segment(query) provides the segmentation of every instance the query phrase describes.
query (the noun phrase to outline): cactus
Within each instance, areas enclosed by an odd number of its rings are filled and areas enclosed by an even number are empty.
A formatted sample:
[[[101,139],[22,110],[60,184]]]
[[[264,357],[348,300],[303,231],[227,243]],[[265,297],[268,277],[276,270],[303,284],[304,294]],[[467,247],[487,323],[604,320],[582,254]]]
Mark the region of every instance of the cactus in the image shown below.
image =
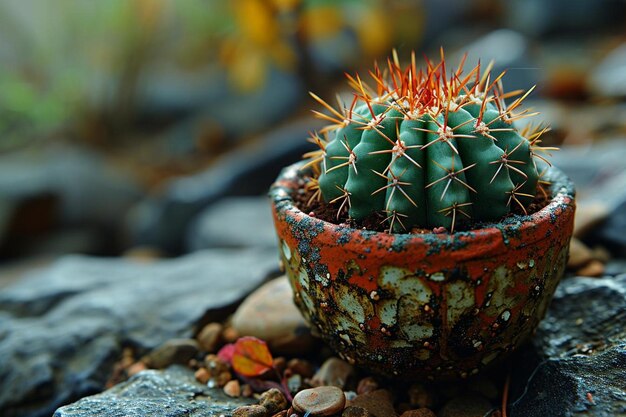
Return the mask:
[[[414,53],[408,68],[402,69],[394,50],[393,59],[388,59],[385,74],[376,66],[370,74],[375,82],[373,89],[358,76],[347,75],[355,96],[350,106],[341,105],[337,110],[312,93],[314,98],[326,108],[329,113],[315,112],[319,117],[332,122],[312,138],[320,149],[306,155],[315,175],[308,186],[315,190],[313,198],[322,198],[328,204],[340,204],[339,213],[348,208],[349,217],[358,221],[376,212],[383,213],[390,232],[404,232],[414,227],[427,228],[444,227],[452,232],[461,226],[484,221],[496,221],[511,213],[515,204],[524,214],[542,182],[536,159],[547,160],[540,154],[555,148],[540,147],[541,136],[548,128],[528,126],[521,130],[516,129],[514,121],[536,114],[527,110],[516,112],[522,102],[532,90],[504,93],[501,81],[503,73],[491,80],[491,65],[481,73],[480,63],[467,74],[463,72],[464,58],[457,69],[447,74],[443,50],[438,64],[426,60],[426,68],[417,70]],[[505,100],[518,97],[507,106]]]

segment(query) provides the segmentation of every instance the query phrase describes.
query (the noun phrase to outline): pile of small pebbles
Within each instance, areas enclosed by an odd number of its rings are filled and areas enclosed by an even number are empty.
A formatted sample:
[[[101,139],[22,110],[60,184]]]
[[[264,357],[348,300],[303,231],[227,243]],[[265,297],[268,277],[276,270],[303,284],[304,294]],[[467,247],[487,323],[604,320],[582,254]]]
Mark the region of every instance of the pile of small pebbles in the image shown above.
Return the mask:
[[[257,404],[241,406],[232,412],[232,417],[312,417],[319,416],[348,417],[468,417],[489,415],[501,399],[500,382],[496,383],[483,376],[462,388],[447,384],[441,387],[420,383],[406,384],[383,380],[371,375],[364,375],[347,362],[322,351],[315,354],[315,363],[301,357],[274,357],[273,370],[254,378],[243,378],[233,371],[230,364],[221,359],[218,353],[225,344],[235,342],[242,334],[241,325],[235,326],[231,320],[224,323],[209,323],[198,329],[195,339],[172,339],[137,360],[131,348],[124,350],[123,357],[117,364],[111,385],[147,368],[162,369],[174,364],[184,364],[195,370],[195,379],[211,388],[220,389],[228,396],[255,399]],[[245,309],[239,311],[239,319],[253,311],[263,310],[263,314],[272,316],[271,304],[258,298],[259,293],[253,293]],[[278,328],[265,328],[266,335],[294,335],[294,321],[283,320]],[[284,286],[285,282],[271,281],[270,289]],[[269,293],[267,286],[262,288],[261,295]],[[277,377],[276,372],[282,377],[280,381]]]

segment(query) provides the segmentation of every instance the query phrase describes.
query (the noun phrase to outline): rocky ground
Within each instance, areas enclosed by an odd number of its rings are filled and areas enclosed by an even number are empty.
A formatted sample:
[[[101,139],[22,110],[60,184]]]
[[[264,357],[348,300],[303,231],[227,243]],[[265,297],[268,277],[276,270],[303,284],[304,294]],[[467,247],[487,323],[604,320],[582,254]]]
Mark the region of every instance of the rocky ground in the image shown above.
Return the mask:
[[[195,225],[176,238],[196,252],[175,258],[161,259],[161,251],[140,246],[119,259],[69,255],[54,262],[43,260],[8,269],[0,284],[0,409],[5,416],[198,416],[217,415],[249,416],[326,415],[359,416],[501,416],[504,396],[508,416],[626,415],[626,396],[623,383],[626,366],[626,247],[624,222],[626,191],[616,186],[625,176],[626,142],[622,138],[585,150],[563,148],[554,161],[578,181],[579,208],[567,275],[561,283],[545,320],[532,341],[506,364],[477,379],[457,384],[403,383],[376,378],[340,360],[312,336],[292,303],[290,290],[284,277],[266,281],[279,273],[271,227],[255,227],[272,224],[264,197],[219,197],[218,204],[198,204],[197,214],[184,222]],[[237,374],[218,354],[222,346],[247,334],[266,341],[286,389],[273,374],[251,379]]]

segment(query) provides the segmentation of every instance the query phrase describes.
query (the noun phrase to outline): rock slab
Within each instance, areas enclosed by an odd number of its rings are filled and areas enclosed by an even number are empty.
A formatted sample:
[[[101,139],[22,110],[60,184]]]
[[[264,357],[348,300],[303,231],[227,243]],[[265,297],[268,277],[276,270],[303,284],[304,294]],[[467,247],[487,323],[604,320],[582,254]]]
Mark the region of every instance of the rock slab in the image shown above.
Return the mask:
[[[564,280],[560,285],[545,320],[541,323],[534,341],[534,350],[540,361],[525,386],[521,387],[524,393],[512,403],[509,415],[513,417],[566,416],[586,416],[605,417],[626,415],[626,307],[626,273],[618,276],[596,279],[578,277]],[[520,367],[526,368],[531,365],[523,362]],[[524,371],[514,369],[513,374]]]
[[[201,321],[220,321],[233,309],[234,304],[259,285],[277,266],[274,251],[216,249],[199,252],[179,258],[148,263],[138,263],[123,259],[117,260],[75,256],[62,258],[49,268],[6,287],[0,293],[0,416],[48,417],[60,406],[101,391],[110,375],[113,364],[119,357],[123,347],[131,346],[141,355],[170,339],[192,337],[194,329]]]
[[[191,226],[186,245],[193,251],[216,247],[230,247],[234,248],[249,247],[260,247],[277,248],[277,239],[271,212],[271,203],[265,195],[261,197],[227,197],[210,206],[198,215]]]
[[[136,375],[129,380],[112,388],[104,393],[85,398],[71,405],[60,408],[55,412],[53,417],[115,417],[119,416],[132,417],[158,416],[180,417],[230,416],[233,410],[240,406],[249,404],[250,400],[239,398],[231,398],[227,396],[219,389],[211,389],[197,382],[190,370],[179,366],[174,366],[163,371],[147,370]]]

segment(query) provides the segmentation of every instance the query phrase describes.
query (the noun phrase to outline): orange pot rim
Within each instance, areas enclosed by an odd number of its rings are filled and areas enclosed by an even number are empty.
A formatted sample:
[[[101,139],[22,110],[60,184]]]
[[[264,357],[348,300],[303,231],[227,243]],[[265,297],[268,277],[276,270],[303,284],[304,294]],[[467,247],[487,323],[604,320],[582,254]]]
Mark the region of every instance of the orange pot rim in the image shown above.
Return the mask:
[[[550,234],[560,216],[573,216],[575,208],[575,189],[571,180],[558,168],[551,166],[544,173],[542,179],[550,182],[549,189],[551,193],[550,202],[543,208],[529,215],[512,214],[498,222],[483,222],[479,228],[451,233],[427,233],[419,234],[382,232],[355,228],[326,221],[309,215],[298,208],[294,203],[292,196],[302,185],[298,182],[305,177],[306,172],[302,170],[304,160],[284,168],[271,188],[269,194],[277,215],[288,213],[296,222],[306,220],[311,227],[324,231],[319,235],[336,236],[348,233],[363,240],[376,241],[383,247],[401,244],[404,247],[421,246],[436,243],[440,244],[470,243],[472,247],[481,246],[492,251],[502,246],[503,236],[510,236],[512,240],[519,244],[528,245],[550,238]],[[504,238],[504,244],[508,246],[508,239]],[[463,248],[459,248],[458,252],[463,252]],[[473,257],[477,253],[472,249]]]

